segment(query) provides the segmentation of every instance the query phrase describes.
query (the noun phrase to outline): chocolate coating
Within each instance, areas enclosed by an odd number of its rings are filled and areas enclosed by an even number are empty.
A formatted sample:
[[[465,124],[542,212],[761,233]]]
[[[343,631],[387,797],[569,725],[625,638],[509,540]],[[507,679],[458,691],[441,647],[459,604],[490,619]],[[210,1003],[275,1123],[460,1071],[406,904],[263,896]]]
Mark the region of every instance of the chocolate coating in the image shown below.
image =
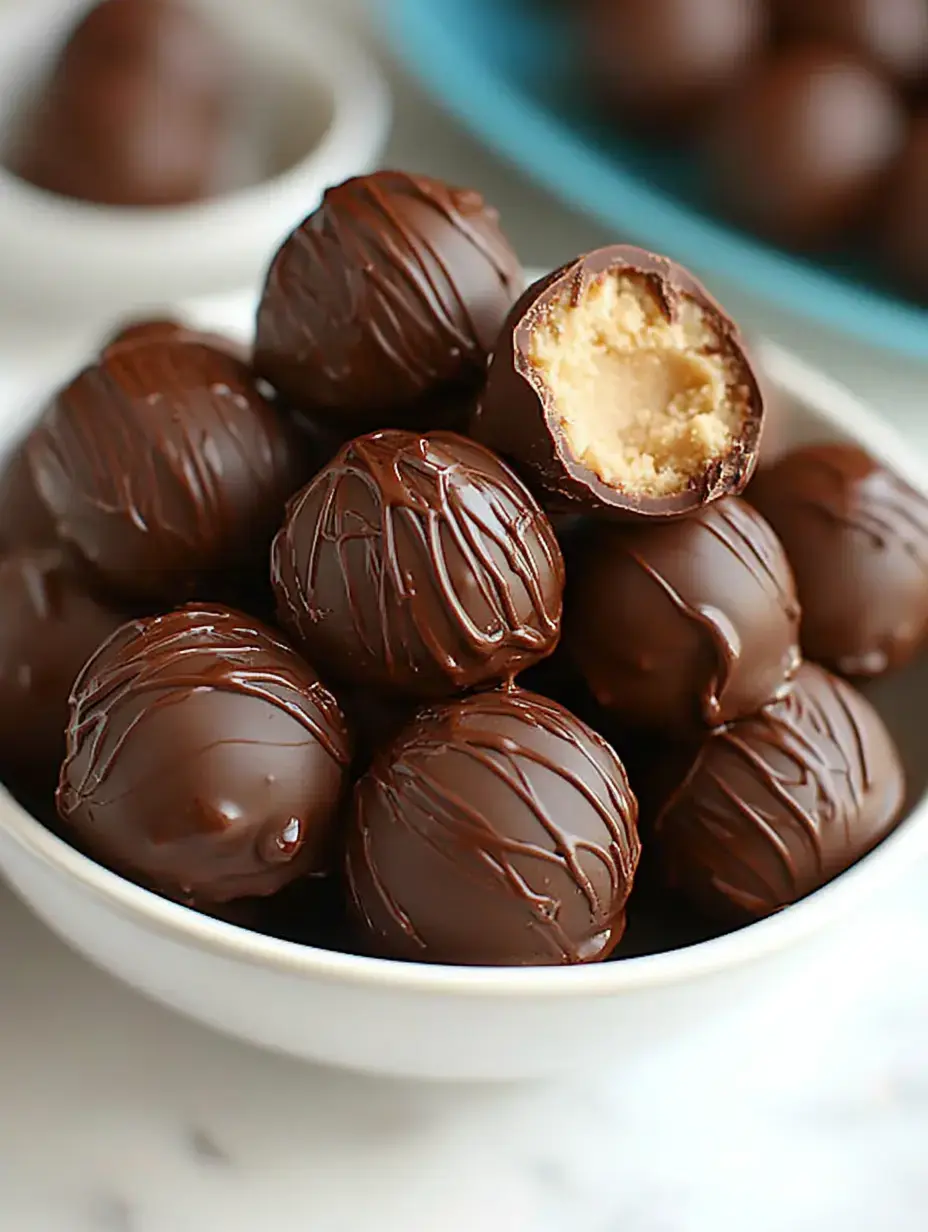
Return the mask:
[[[802,610],[801,641],[804,655],[845,676],[874,676],[908,662],[928,637],[928,501],[860,448],[851,445],[827,444],[797,449],[757,476],[748,498],[770,523],[783,543],[794,573]]]
[[[581,256],[530,287],[513,308],[506,321],[489,368],[487,384],[471,426],[471,435],[510,460],[550,509],[628,518],[667,518],[683,515],[722,497],[740,493],[754,469],[763,420],[762,397],[737,327],[691,273],[668,259],[631,246],[614,245]],[[648,496],[615,482],[607,482],[572,446],[556,399],[532,353],[534,334],[557,312],[573,307],[604,279],[614,275],[623,276],[652,296],[661,319],[676,327],[695,309],[711,323],[711,338],[703,348],[708,356],[722,356],[730,364],[744,405],[744,424],[723,453],[676,493]]]
[[[928,227],[924,224],[928,213],[928,110],[912,121],[906,145],[889,178],[879,221],[880,246],[891,271],[906,288],[928,304]]]
[[[217,188],[233,79],[229,57],[211,25],[187,5],[169,0],[105,0],[90,10],[74,29],[40,97],[25,121],[8,163],[16,173],[37,186],[61,195],[116,206],[158,206],[179,204],[210,195]]]
[[[454,188],[439,181],[382,170],[327,190],[322,204],[285,242],[271,264],[258,315],[255,359],[257,370],[291,403],[352,432],[402,426],[437,427],[430,397],[443,387],[474,386],[482,381],[486,362],[507,313],[523,282],[518,260],[499,229],[496,215],[476,192]]]
[[[767,523],[745,502],[732,498],[710,506],[687,519],[652,525],[597,527],[571,574],[564,620],[564,638],[598,702],[630,725],[655,728],[685,736],[703,727],[713,728],[751,713],[784,692],[799,665],[799,605],[790,568],[781,545]]]
[[[300,457],[289,426],[259,391],[248,368],[235,357],[202,343],[179,339],[158,339],[108,350],[55,397],[28,442],[27,453],[36,488],[54,518],[59,538],[75,547],[113,589],[132,598],[170,605],[198,595],[226,595],[250,569],[263,572],[270,539],[282,520],[285,502],[301,478]]]
[[[907,85],[928,78],[928,5],[922,0],[789,0],[775,0],[775,11],[785,31],[790,35],[808,39],[820,39],[861,55],[875,66]]]
[[[422,712],[357,785],[349,825],[347,868],[350,904],[365,945],[380,956],[420,961],[480,965],[545,965],[589,962],[604,958],[622,936],[628,899],[640,850],[636,828],[636,804],[619,757],[600,737],[556,703],[518,689],[487,692]]]
[[[108,338],[101,349],[104,354],[112,348],[161,340],[190,341],[202,343],[228,353],[246,362],[248,358],[248,348],[224,336],[191,328],[176,320],[169,318],[144,318],[132,321],[124,325]]]
[[[328,871],[332,859],[336,819],[350,756],[348,735],[339,705],[311,668],[267,627],[229,608],[191,606],[164,616],[135,621],[125,626],[90,660],[74,686],[66,753],[57,797],[60,818],[91,856],[142,884],[195,906],[271,894],[300,876]]]
[[[746,71],[763,49],[767,30],[766,5],[760,0],[586,0],[578,8],[588,61],[599,81],[600,90],[622,116],[649,127],[689,128],[698,120],[700,114],[736,76]]]
[[[125,614],[92,596],[65,553],[57,547],[24,546],[0,556],[0,770],[5,780],[44,790],[50,800],[64,752],[69,693],[77,675],[90,655],[124,622]]]
[[[905,111],[891,87],[864,63],[845,51],[824,46],[804,45],[781,50],[731,92],[719,110],[706,136],[705,153],[718,202],[739,222],[775,240],[791,246],[812,247],[829,242],[860,221],[868,211],[885,174],[904,141]]]
[[[286,522],[272,548],[272,575],[281,621],[334,679],[418,698],[440,697],[510,677],[553,651],[559,637],[564,574],[562,557],[550,522],[515,476],[482,446],[450,433],[417,434],[391,430],[351,441],[291,502]]]
[[[819,888],[872,849],[894,826],[904,802],[904,777],[899,758],[879,715],[852,687],[813,664],[803,665],[790,692],[779,702],[708,737],[690,773],[659,817],[656,830],[667,880],[704,913],[725,923],[745,923],[774,913]]]
[[[26,455],[26,441],[18,445],[5,461],[0,472],[0,544],[5,549],[35,546],[48,546],[55,543],[55,534],[53,520],[36,490]]]

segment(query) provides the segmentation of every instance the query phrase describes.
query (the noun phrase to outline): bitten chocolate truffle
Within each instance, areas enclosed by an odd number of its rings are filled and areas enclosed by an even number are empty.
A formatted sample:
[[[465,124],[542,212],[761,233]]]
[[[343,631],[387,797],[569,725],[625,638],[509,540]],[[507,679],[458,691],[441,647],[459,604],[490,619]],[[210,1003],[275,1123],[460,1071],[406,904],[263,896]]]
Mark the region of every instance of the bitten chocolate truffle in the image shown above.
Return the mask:
[[[928,4],[923,0],[789,0],[775,0],[774,10],[784,30],[790,35],[810,39],[820,39],[857,53],[875,66],[906,85],[928,80]]]
[[[480,965],[547,965],[589,962],[604,958],[622,937],[626,905],[640,852],[636,826],[636,804],[619,757],[599,736],[556,703],[516,688],[480,694],[422,712],[356,786],[348,836],[347,873],[351,907],[364,944],[379,956],[429,962]]]
[[[255,358],[257,370],[292,404],[353,433],[391,427],[436,427],[434,397],[443,387],[478,386],[483,380],[486,362],[510,306],[523,287],[519,261],[498,227],[498,217],[476,192],[454,188],[438,181],[391,171],[380,171],[327,190],[322,205],[288,238],[272,262],[258,313]]]
[[[893,827],[900,814],[904,796],[903,768],[878,713],[852,687],[813,664],[804,664],[789,694],[765,710],[709,735],[690,773],[657,820],[656,835],[667,880],[705,914],[727,924],[742,924],[772,914],[816,890],[871,850]]]
[[[551,523],[518,479],[484,447],[455,434],[388,431],[361,437],[348,444],[290,504],[286,523],[272,546],[272,574],[281,621],[332,679],[418,698],[440,697],[510,677],[552,652],[559,638],[564,577],[563,561]]]
[[[890,85],[851,53],[821,45],[802,45],[781,50],[731,91],[709,127],[704,142],[710,180],[720,205],[739,222],[785,245],[811,248],[831,241],[858,223],[871,207],[881,182],[903,143],[906,121],[904,107]]]
[[[229,354],[200,342],[167,338],[110,349],[54,397],[28,442],[27,454],[38,493],[53,516],[60,539],[74,546],[113,590],[134,599],[170,605],[192,597],[223,597],[251,571],[265,573],[269,542],[282,521],[285,503],[302,478],[299,452],[288,424],[260,393],[247,366]]]
[[[906,145],[888,180],[879,217],[879,244],[890,269],[902,285],[928,304],[928,200],[928,110],[913,120]]]
[[[298,877],[329,871],[335,844],[335,824],[350,757],[349,739],[340,707],[313,670],[273,633],[252,618],[223,607],[190,607],[163,616],[135,621],[124,627],[90,660],[74,686],[65,760],[58,790],[58,810],[67,829],[94,858],[146,886],[195,906],[272,894]]]
[[[861,449],[852,445],[826,444],[797,449],[757,476],[748,496],[778,534],[791,563],[802,609],[801,640],[804,655],[845,676],[874,676],[908,662],[928,637],[928,500]]]
[[[585,50],[586,72],[592,71],[607,102],[611,102],[621,117],[650,128],[690,128],[735,76],[744,73],[763,50],[767,31],[767,12],[764,0],[586,0],[577,7]]]
[[[184,203],[212,194],[218,187],[234,83],[232,60],[215,30],[192,6],[172,0],[104,0],[83,17],[71,34],[38,99],[25,119],[7,161],[13,171],[37,186],[61,195],[114,206],[162,206]]]
[[[800,610],[791,571],[782,547],[768,524],[746,502],[732,498],[709,506],[690,518],[654,525],[618,526],[600,525],[590,535],[570,575],[564,626],[565,640],[598,702],[629,725],[656,728],[681,737],[746,716],[783,693],[798,667]]]
[[[44,791],[50,802],[65,747],[69,692],[89,656],[124,622],[125,615],[90,594],[68,557],[57,547],[20,547],[0,556],[0,771],[6,781]]]
[[[538,282],[517,303],[504,326],[472,428],[473,436],[509,459],[551,508],[626,517],[669,517],[688,513],[718,498],[742,491],[753,470],[763,416],[762,399],[737,328],[691,274],[668,260],[626,245],[593,251]]]

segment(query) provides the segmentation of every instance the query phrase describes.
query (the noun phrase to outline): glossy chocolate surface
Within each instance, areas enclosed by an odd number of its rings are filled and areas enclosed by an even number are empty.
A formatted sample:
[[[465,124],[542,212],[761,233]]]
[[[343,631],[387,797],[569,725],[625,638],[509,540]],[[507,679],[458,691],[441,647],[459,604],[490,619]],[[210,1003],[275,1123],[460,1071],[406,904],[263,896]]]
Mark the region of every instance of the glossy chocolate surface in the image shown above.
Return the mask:
[[[788,561],[773,531],[749,505],[735,497],[709,506],[689,518],[659,524],[627,526],[600,525],[589,535],[582,557],[570,574],[565,611],[565,641],[599,703],[631,726],[651,727],[682,736],[750,714],[783,692],[799,665],[799,606]]]
[[[868,852],[893,828],[903,804],[904,780],[898,756],[878,714],[850,685],[812,664],[804,664],[790,693],[758,714],[709,735],[689,775],[658,819],[656,830],[666,879],[705,914],[726,923],[745,923],[772,914],[819,888]]]
[[[476,192],[454,188],[439,181],[382,170],[328,190],[321,206],[289,237],[272,261],[258,314],[255,353],[257,369],[290,404],[329,419],[346,434],[396,426],[439,427],[430,398],[444,387],[474,387],[482,382],[486,362],[510,306],[523,287],[520,263],[499,229],[497,216]]]
[[[860,55],[904,84],[915,84],[928,82],[928,4],[923,0],[775,0],[774,10],[784,31],[791,35],[841,46]]]
[[[223,597],[251,571],[264,573],[268,545],[283,516],[285,502],[303,477],[300,450],[286,421],[259,391],[247,366],[227,353],[199,342],[169,337],[110,349],[55,396],[29,439],[28,456],[36,488],[54,519],[59,537],[76,548],[115,592],[167,606],[192,597]]]
[[[26,455],[26,441],[22,441],[5,459],[0,470],[0,545],[6,549],[52,545],[55,541],[54,523],[47,509],[37,493]]]
[[[763,401],[738,329],[700,283],[688,271],[668,259],[631,246],[615,245],[582,256],[532,285],[513,308],[506,321],[489,368],[487,383],[471,427],[472,436],[508,459],[550,509],[562,512],[589,513],[618,518],[667,518],[683,515],[726,495],[740,493],[753,473],[763,420]],[[750,407],[743,432],[723,458],[707,467],[700,477],[677,495],[646,497],[606,483],[571,448],[549,389],[531,358],[532,332],[554,307],[576,303],[596,280],[615,272],[638,279],[656,295],[667,321],[675,321],[691,302],[712,319],[718,336],[718,348],[735,364]]]
[[[509,468],[481,446],[455,434],[391,431],[361,437],[347,445],[290,504],[287,519],[272,548],[272,573],[281,621],[328,676],[361,686],[419,698],[440,697],[507,678],[552,652],[559,638],[564,574],[561,553],[548,519]]]
[[[793,450],[773,466],[759,473],[749,492],[749,499],[770,522],[784,546],[794,572],[802,610],[801,640],[804,655],[845,676],[874,676],[908,662],[928,637],[928,500],[855,445],[826,444]]]
[[[618,943],[624,929],[625,909],[639,854],[635,801],[617,755],[594,732],[553,701],[516,689],[487,692],[423,712],[356,786],[348,840],[347,871],[351,907],[364,942],[377,955],[418,961],[494,965],[568,964],[600,960]]]
[[[58,811],[69,833],[96,859],[142,884],[194,905],[272,894],[299,876],[329,871],[333,856],[336,817],[347,775],[351,749],[343,716],[336,700],[314,672],[276,634],[253,619],[223,607],[190,607],[159,617],[132,622],[106,644],[85,668],[74,687],[65,761],[58,791]]]
[[[161,340],[169,340],[199,342],[230,354],[246,362],[248,358],[248,348],[225,336],[192,328],[173,318],[137,318],[123,325],[108,338],[101,349],[102,353],[118,347]]]
[[[6,781],[43,791],[50,802],[64,750],[70,689],[86,660],[123,622],[126,615],[90,594],[66,553],[55,547],[21,546],[0,556],[0,771]]]
[[[787,246],[812,247],[829,242],[860,222],[872,205],[881,182],[904,141],[905,112],[893,89],[876,73],[850,53],[823,45],[801,45],[780,51],[731,92],[710,126],[705,143],[710,181],[719,204],[738,221]]]

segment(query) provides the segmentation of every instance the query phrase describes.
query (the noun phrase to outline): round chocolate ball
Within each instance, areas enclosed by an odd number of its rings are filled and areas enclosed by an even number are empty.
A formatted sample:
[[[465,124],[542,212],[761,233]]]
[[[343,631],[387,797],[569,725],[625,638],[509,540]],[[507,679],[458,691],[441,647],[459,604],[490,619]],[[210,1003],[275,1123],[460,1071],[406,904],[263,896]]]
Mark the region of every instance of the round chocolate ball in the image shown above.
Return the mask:
[[[6,781],[44,790],[50,801],[65,747],[69,694],[77,676],[91,654],[125,621],[125,615],[91,594],[67,555],[57,547],[21,546],[0,556],[0,771]]]
[[[346,864],[351,909],[365,947],[380,956],[426,962],[478,965],[548,965],[589,962],[604,958],[622,937],[626,905],[640,851],[636,827],[637,806],[619,757],[601,738],[557,703],[514,688],[485,693],[423,711],[357,784],[350,818]]]
[[[288,402],[352,432],[399,426],[436,427],[434,397],[443,387],[478,386],[508,309],[522,287],[520,263],[498,227],[498,217],[478,193],[395,171],[380,171],[327,190],[322,205],[288,237],[272,262],[258,313],[255,359],[257,369]]]
[[[247,366],[228,353],[194,340],[168,338],[111,348],[56,395],[31,436],[26,450],[37,491],[54,518],[59,538],[75,547],[111,588],[131,598],[168,605],[192,598],[228,595],[250,571],[264,574],[269,543],[282,520],[285,503],[302,478],[301,456],[291,428],[259,390]]]
[[[590,68],[604,97],[616,107],[620,115],[649,127],[689,128],[698,120],[700,114],[734,78],[748,70],[766,45],[767,12],[764,0],[588,0],[578,7],[584,45]]]
[[[928,216],[928,111],[913,120],[906,145],[888,180],[880,217],[880,245],[889,267],[900,283],[928,304],[928,227],[925,220]]]
[[[845,676],[872,677],[908,662],[928,638],[928,500],[860,448],[851,445],[827,444],[796,449],[757,476],[748,497],[773,527],[784,546],[794,573],[802,611],[801,642],[804,655]]]
[[[680,516],[744,487],[754,468],[763,419],[763,401],[737,327],[691,273],[665,258],[628,245],[613,245],[581,256],[530,287],[510,312],[489,368],[487,383],[471,425],[471,435],[510,460],[552,512],[594,513],[619,519]]]
[[[830,242],[862,219],[905,138],[905,110],[892,88],[879,75],[850,53],[822,45],[804,45],[781,50],[731,92],[708,128],[705,145],[709,173],[718,201],[736,220],[770,238],[790,246],[811,247]]]
[[[7,458],[0,469],[0,545],[7,549],[23,547],[52,545],[55,541],[54,523],[48,510],[38,495],[26,455],[26,441],[17,446]]]
[[[70,36],[37,104],[27,116],[10,158],[12,170],[37,186],[61,195],[109,205],[175,205],[210,195],[218,186],[233,79],[231,61],[211,25],[187,5],[170,0],[106,0],[89,11]]]
[[[563,562],[552,526],[529,493],[504,464],[482,446],[452,433],[379,432],[350,442],[290,503],[287,519],[272,548],[272,572],[280,619],[310,656],[335,679],[396,694],[422,698],[440,697],[511,677],[553,651],[559,638],[564,575]]]
[[[248,348],[233,340],[222,335],[198,330],[171,318],[140,318],[123,325],[106,340],[101,349],[102,355],[113,348],[161,340],[190,341],[202,343],[233,355],[246,363],[249,359]]]
[[[598,702],[624,722],[684,736],[749,715],[784,692],[799,666],[799,608],[792,574],[783,549],[768,524],[746,502],[733,497],[706,507],[691,517],[658,524],[620,526],[603,524],[591,534],[570,576],[564,619],[564,638]]]
[[[67,830],[92,857],[141,884],[195,906],[270,895],[300,876],[328,872],[336,842],[336,820],[351,755],[342,710],[313,670],[272,632],[251,618],[227,608],[190,606],[164,616],[133,621],[107,642],[88,663],[74,686],[65,760],[58,790],[58,811]]]
[[[904,802],[904,777],[898,755],[878,713],[852,687],[813,664],[804,664],[787,696],[757,713],[709,735],[688,775],[664,809],[655,827],[666,880],[705,914],[727,924],[743,924],[774,913],[819,888],[871,850],[894,826]]]
[[[924,0],[775,0],[775,11],[785,32],[800,38],[820,39],[857,53],[878,68],[906,84],[928,79],[928,3]]]

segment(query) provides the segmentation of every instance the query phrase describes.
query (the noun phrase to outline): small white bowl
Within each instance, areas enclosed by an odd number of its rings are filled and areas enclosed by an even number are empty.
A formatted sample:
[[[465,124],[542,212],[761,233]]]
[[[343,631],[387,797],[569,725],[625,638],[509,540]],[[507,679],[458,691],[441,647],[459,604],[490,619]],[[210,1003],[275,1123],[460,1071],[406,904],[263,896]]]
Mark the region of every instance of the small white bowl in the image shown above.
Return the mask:
[[[133,988],[218,1030],[303,1059],[389,1075],[462,1080],[515,1079],[636,1061],[665,1037],[685,1032],[761,992],[789,961],[800,961],[811,940],[835,922],[861,916],[875,892],[901,876],[928,848],[928,763],[923,748],[928,711],[928,658],[871,691],[898,740],[910,780],[911,809],[905,821],[874,852],[822,890],[777,915],[719,939],[666,953],[576,968],[475,968],[405,964],[319,950],[257,935],[195,913],[139,888],[93,863],[59,840],[0,789],[0,868],[19,895],[68,943]],[[786,443],[836,438],[856,440],[928,492],[928,473],[898,436],[845,391],[781,349],[761,343],[754,355],[784,409]],[[182,314],[195,324],[248,337],[254,303],[237,301],[200,306]]]
[[[317,15],[284,0],[191,0],[226,34],[238,64],[239,134],[238,148],[230,152],[241,187],[209,200],[175,208],[113,208],[62,198],[36,188],[0,167],[0,292],[14,302],[40,305],[64,312],[112,316],[187,297],[257,286],[277,245],[297,223],[317,206],[326,187],[375,166],[386,139],[391,111],[388,89],[376,64],[360,47]],[[90,0],[38,0],[27,5],[7,5],[0,18],[0,141],[6,138],[22,106],[43,75],[70,27]]]

